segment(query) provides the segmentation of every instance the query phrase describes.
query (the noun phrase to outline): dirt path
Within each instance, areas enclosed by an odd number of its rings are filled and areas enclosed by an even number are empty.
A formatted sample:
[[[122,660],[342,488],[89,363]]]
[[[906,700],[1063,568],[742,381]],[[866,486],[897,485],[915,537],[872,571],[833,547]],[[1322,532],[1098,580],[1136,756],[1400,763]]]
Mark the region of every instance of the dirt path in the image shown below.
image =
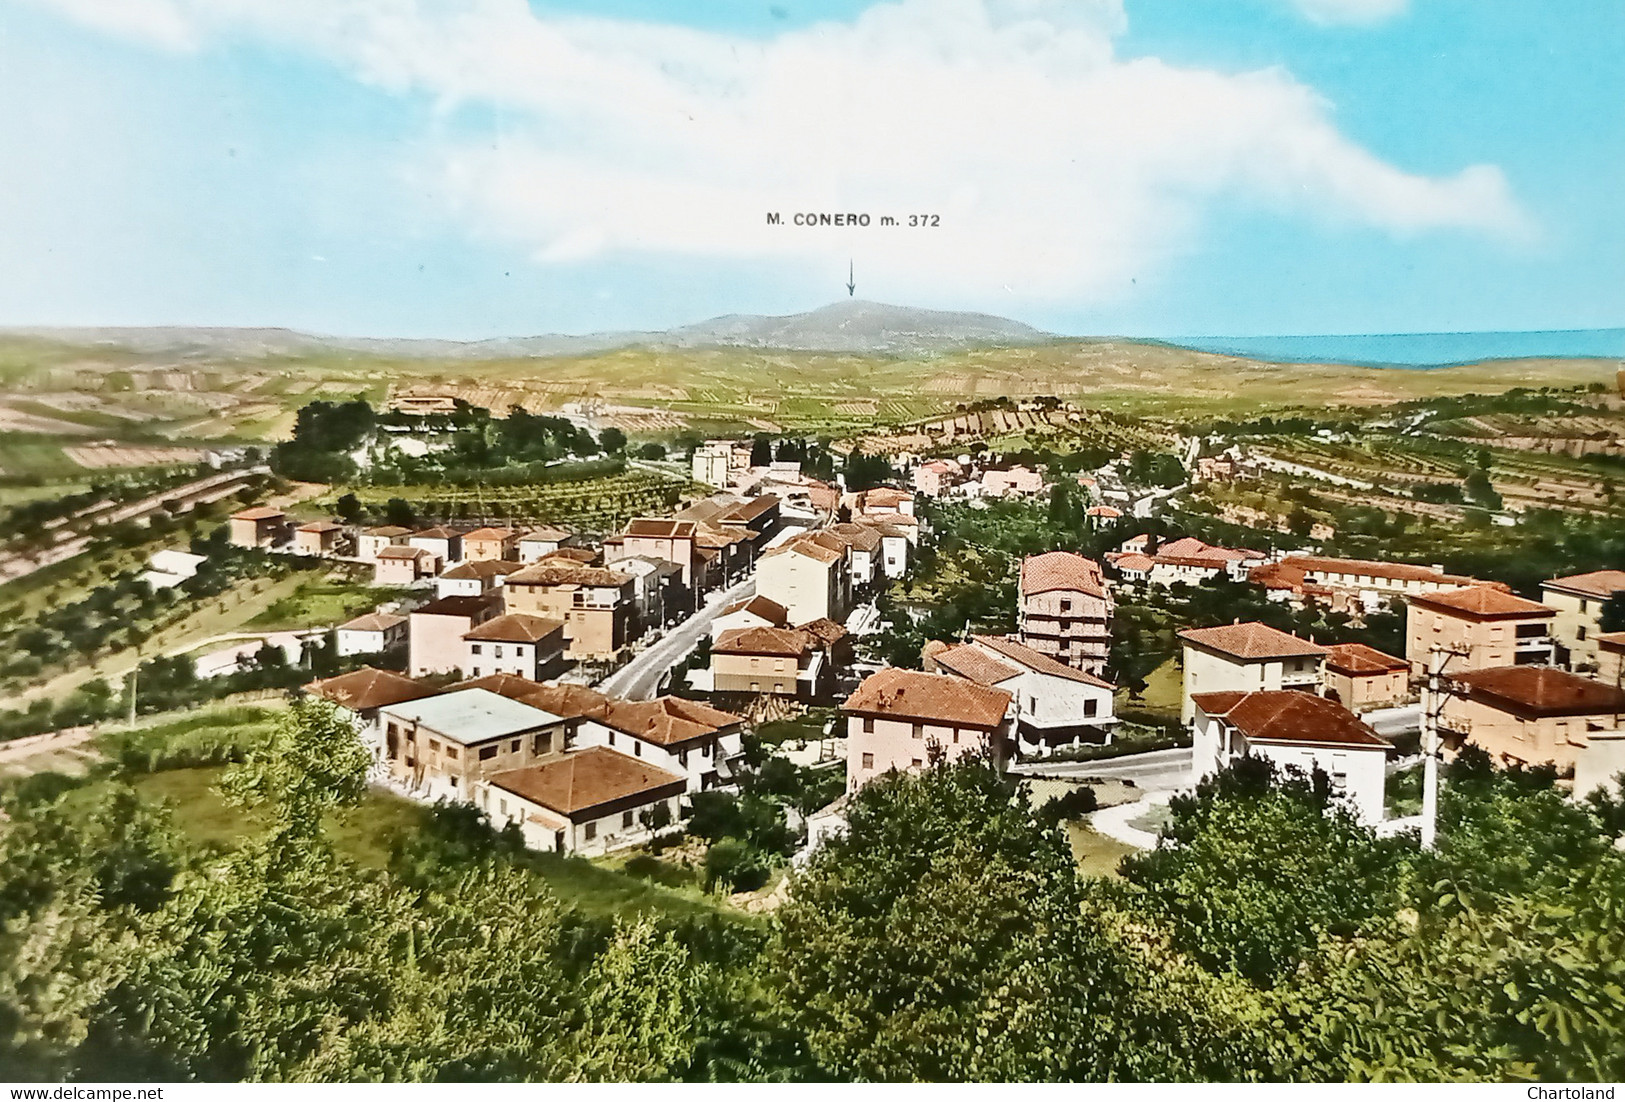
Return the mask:
[[[97,733],[93,727],[66,728],[41,735],[25,737],[0,744],[0,776],[13,777],[48,771],[76,774],[84,772],[92,762],[99,760],[101,754],[87,746]]]

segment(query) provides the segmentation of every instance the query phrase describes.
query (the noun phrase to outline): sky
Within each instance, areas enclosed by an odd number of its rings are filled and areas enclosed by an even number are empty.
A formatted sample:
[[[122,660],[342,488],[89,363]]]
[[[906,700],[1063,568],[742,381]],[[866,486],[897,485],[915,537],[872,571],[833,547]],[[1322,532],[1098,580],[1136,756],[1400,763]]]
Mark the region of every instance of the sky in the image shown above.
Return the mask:
[[[270,325],[343,335],[459,338],[660,328],[729,313],[792,313],[845,297],[849,266],[860,298],[931,308],[989,311],[1064,334],[1146,337],[1559,329],[1625,327],[1625,3],[1606,0],[703,0],[0,0],[0,325]],[[868,226],[794,225],[796,214],[867,215]]]

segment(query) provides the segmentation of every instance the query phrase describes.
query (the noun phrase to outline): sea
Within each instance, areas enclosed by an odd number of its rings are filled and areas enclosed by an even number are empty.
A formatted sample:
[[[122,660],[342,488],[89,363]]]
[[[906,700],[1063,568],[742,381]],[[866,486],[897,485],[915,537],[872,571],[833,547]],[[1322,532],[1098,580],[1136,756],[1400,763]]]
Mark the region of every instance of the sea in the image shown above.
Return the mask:
[[[1368,366],[1427,368],[1500,359],[1550,358],[1596,358],[1625,360],[1625,328],[1577,330],[1294,336],[1208,337],[1167,338],[1163,343],[1213,353],[1238,356],[1266,362],[1350,364]]]

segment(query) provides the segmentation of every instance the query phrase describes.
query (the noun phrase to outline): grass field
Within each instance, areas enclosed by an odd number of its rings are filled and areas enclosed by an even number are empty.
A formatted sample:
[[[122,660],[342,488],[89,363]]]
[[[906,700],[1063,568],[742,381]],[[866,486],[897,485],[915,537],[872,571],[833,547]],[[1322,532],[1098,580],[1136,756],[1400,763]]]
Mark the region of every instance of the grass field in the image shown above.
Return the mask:
[[[279,597],[262,611],[247,620],[243,626],[255,630],[291,630],[334,626],[372,609],[380,603],[401,596],[401,591],[377,588],[358,581],[338,580],[331,577],[304,577],[288,594]]]
[[[1071,821],[1065,824],[1071,849],[1080,871],[1087,876],[1113,878],[1118,878],[1118,865],[1124,856],[1139,851],[1106,835],[1100,833],[1084,822]]]
[[[1138,712],[1176,723],[1180,717],[1183,687],[1182,672],[1175,659],[1169,659],[1153,671],[1146,679],[1146,687],[1140,698],[1125,705]]]

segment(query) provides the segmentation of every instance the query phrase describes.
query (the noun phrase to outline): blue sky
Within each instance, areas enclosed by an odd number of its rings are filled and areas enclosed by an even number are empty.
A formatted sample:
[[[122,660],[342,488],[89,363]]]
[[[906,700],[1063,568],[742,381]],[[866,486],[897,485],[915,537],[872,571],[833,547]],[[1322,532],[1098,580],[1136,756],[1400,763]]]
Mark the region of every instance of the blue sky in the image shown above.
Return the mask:
[[[850,258],[862,297],[923,306],[989,310],[1061,332],[1156,336],[1615,327],[1625,322],[1625,6],[1613,0],[907,0],[891,3],[417,0],[0,0],[0,325],[275,325],[342,334],[461,337],[668,326],[727,312],[795,312],[841,296]],[[939,214],[938,228],[803,229],[765,224],[768,210]]]

